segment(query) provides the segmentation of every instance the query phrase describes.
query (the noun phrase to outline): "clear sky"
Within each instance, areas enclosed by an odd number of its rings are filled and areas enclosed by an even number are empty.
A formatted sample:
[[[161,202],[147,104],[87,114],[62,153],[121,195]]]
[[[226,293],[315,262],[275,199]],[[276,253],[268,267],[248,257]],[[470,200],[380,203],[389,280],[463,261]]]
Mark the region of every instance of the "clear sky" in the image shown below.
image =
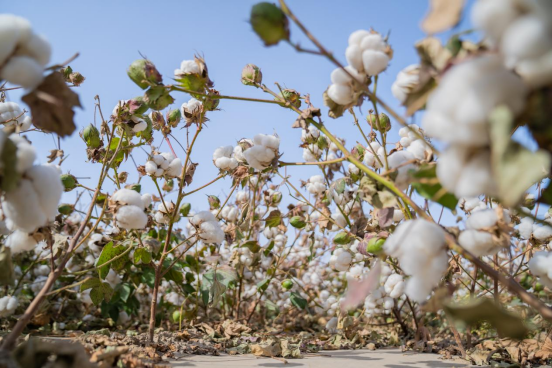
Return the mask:
[[[78,51],[81,56],[70,65],[86,77],[85,83],[77,89],[84,109],[77,111],[76,119],[79,130],[94,120],[94,96],[99,95],[104,113],[108,116],[118,100],[132,98],[143,93],[126,75],[127,66],[142,54],[152,60],[169,85],[174,71],[183,59],[192,59],[195,53],[203,55],[216,89],[223,94],[267,98],[260,90],[240,84],[240,75],[244,64],[253,63],[261,67],[265,83],[270,87],[276,82],[310,96],[314,105],[322,108],[325,122],[331,131],[347,140],[348,146],[361,139],[349,116],[335,120],[329,118],[322,100],[322,93],[330,83],[330,73],[335,67],[322,57],[298,53],[286,44],[265,48],[248,23],[251,6],[258,2],[249,0],[230,1],[214,0],[190,1],[105,1],[56,1],[0,0],[0,11],[22,16],[30,20],[35,31],[46,35],[53,47],[53,62],[62,62]],[[288,5],[316,37],[343,62],[348,36],[355,30],[372,28],[384,34],[390,32],[390,43],[394,50],[394,56],[388,69],[380,77],[378,94],[392,106],[402,111],[389,89],[401,68],[418,61],[413,44],[425,36],[418,26],[427,10],[427,1],[397,0],[380,1],[370,0],[340,1],[316,0],[289,0]],[[220,104],[221,111],[210,113],[208,127],[200,136],[192,157],[193,161],[200,163],[192,188],[202,185],[219,174],[211,160],[214,149],[223,145],[233,145],[242,137],[252,138],[255,134],[277,132],[282,139],[280,151],[284,153],[283,161],[301,161],[300,132],[290,127],[296,117],[293,112],[272,105],[223,100]],[[62,149],[71,154],[62,167],[77,177],[94,177],[81,183],[95,187],[97,166],[86,162],[84,142],[75,134],[62,142]],[[29,137],[42,153],[55,147],[53,140],[32,132]],[[230,191],[230,178],[202,192],[222,196]],[[289,168],[294,183],[308,179],[309,171],[302,168]],[[305,47],[313,47],[297,28],[291,26],[291,38]],[[469,13],[465,12],[465,18],[456,30],[446,32],[440,36],[445,40],[458,30],[469,28]],[[196,195],[192,202],[194,209],[205,209],[208,200],[202,195]],[[183,94],[172,94],[177,99],[172,108],[178,107],[190,97]],[[185,129],[172,132],[180,141],[185,142]],[[146,154],[137,152],[135,157],[138,164],[144,164]],[[12,92],[7,96],[14,101],[19,101],[20,93]],[[395,125],[390,142],[395,142],[399,126]],[[129,182],[137,181],[137,174],[131,171]],[[369,107],[366,103],[361,109],[365,117]],[[168,151],[164,144],[161,151]],[[127,168],[133,167],[129,160]]]

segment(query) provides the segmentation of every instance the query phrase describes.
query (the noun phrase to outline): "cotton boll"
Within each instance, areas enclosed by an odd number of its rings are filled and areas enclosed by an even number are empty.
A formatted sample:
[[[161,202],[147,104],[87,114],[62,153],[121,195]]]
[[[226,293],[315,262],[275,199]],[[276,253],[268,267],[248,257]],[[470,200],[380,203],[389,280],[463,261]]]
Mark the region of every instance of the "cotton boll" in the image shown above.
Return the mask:
[[[142,195],[141,194],[142,204],[143,208],[145,209],[149,208],[153,201],[152,195],[150,193],[146,193]]]
[[[416,64],[408,66],[404,69],[399,72],[396,79],[391,88],[392,93],[394,97],[402,103],[406,101],[407,96],[418,83],[419,79],[420,65]]]
[[[347,224],[346,221],[345,217],[340,213],[332,213],[331,218],[336,222],[331,224],[331,230],[329,231],[339,231],[340,229],[345,228]]]
[[[110,200],[115,203],[125,205],[131,205],[139,207],[143,206],[142,198],[140,194],[136,191],[129,189],[123,188],[118,190],[111,196]]]
[[[122,280],[120,276],[112,269],[111,268],[105,278],[105,281],[113,288],[114,288],[119,284],[123,281]]]
[[[175,77],[179,78],[180,77],[187,74],[199,74],[201,71],[199,64],[194,60],[183,60],[181,63],[180,69],[176,69],[174,73]]]
[[[552,49],[552,31],[547,23],[541,20],[538,15],[528,15],[517,18],[505,31],[501,43],[501,50],[506,56],[506,65],[511,68],[515,66],[515,64],[521,60],[533,58],[537,58],[541,56]]]
[[[146,173],[149,175],[155,175],[156,171],[157,171],[158,167],[154,161],[146,161],[145,168]]]
[[[275,151],[276,152],[279,150],[280,138],[274,135],[268,135],[260,134],[256,136],[255,135],[254,140],[255,144],[260,144],[266,147]],[[259,142],[260,140],[260,143],[256,143]]]
[[[13,134],[8,137],[15,144],[17,148],[16,155],[17,158],[16,169],[19,173],[23,173],[30,168],[33,164],[36,158],[36,152],[34,147],[23,137],[18,135]]]
[[[393,215],[393,221],[397,223],[398,222],[402,221],[404,218],[404,214],[401,210],[397,209],[395,209]]]
[[[183,166],[180,158],[174,158],[176,159],[172,160],[168,167],[167,174],[171,177],[180,177],[182,173]]]
[[[498,220],[498,215],[494,209],[488,209],[475,212],[467,219],[466,224],[466,228],[469,229],[481,230],[495,226]]]
[[[306,185],[306,189],[311,193],[316,195],[319,194],[323,193],[326,189],[326,185],[324,181],[324,178],[320,175],[315,175],[310,178]]]
[[[29,236],[25,231],[16,230],[7,237],[6,242],[6,246],[11,249],[12,254],[16,254],[27,251],[31,251],[35,249],[37,242],[32,236]]]
[[[368,49],[362,52],[362,57],[364,68],[365,73],[371,76],[375,76],[384,71],[387,67],[390,59],[384,52],[375,50]]]
[[[539,277],[541,283],[546,286],[552,289],[552,252],[539,251],[534,254],[532,259],[528,262],[528,266],[532,274]]]
[[[13,314],[17,308],[19,304],[17,298],[13,296],[5,296],[1,298],[0,299],[0,317],[4,318],[9,316]]]
[[[384,161],[382,156],[378,161],[378,158],[374,155],[374,151],[378,156],[380,156],[379,151],[383,149],[381,145],[377,142],[370,142],[369,147],[366,147],[364,154],[363,161],[363,163],[367,166],[377,168],[381,168],[382,166],[380,162]]]
[[[213,154],[213,160],[215,160],[222,157],[231,157],[231,156],[233,152],[233,147],[231,146],[223,146],[216,149]]]
[[[353,91],[351,87],[347,85],[337,84],[333,84],[328,88],[327,93],[331,100],[340,105],[347,105],[353,102]]]
[[[128,205],[120,207],[117,211],[115,218],[118,226],[124,229],[130,230],[135,229],[143,229],[147,226],[148,219],[142,208],[143,204],[140,199],[140,206],[134,205]]]
[[[307,162],[316,162],[321,156],[323,152],[322,151],[318,146],[317,144],[311,144],[309,145],[303,149],[303,159]]]
[[[0,65],[4,64],[8,57],[12,54],[16,47],[19,41],[19,36],[21,32],[20,28],[15,20],[16,16],[9,14],[0,14]]]
[[[388,157],[388,163],[389,169],[397,169],[398,174],[395,179],[395,183],[402,191],[408,187],[410,178],[409,175],[409,170],[413,169],[414,165],[411,163],[405,164],[408,162],[413,160],[414,156],[410,152],[404,151],[396,151]]]
[[[471,19],[476,28],[483,30],[492,45],[496,45],[501,38],[504,32],[519,15],[518,0],[485,0],[483,1],[476,1],[472,8],[471,15]]]
[[[540,241],[544,241],[550,239],[552,236],[552,228],[549,226],[539,226],[533,229],[533,237],[538,240]]]
[[[362,49],[357,45],[350,45],[346,50],[345,55],[346,59],[350,66],[357,70],[360,73],[364,72],[364,67],[362,59]]]
[[[31,180],[23,179],[16,188],[5,193],[2,208],[6,217],[18,228],[29,233],[46,224],[47,220],[47,216],[41,211],[36,209],[37,204],[40,202],[40,197],[35,191],[34,187]]]
[[[552,50],[538,58],[523,60],[517,63],[516,67],[516,71],[522,78],[526,84],[533,88],[537,88],[548,85],[552,82]]]
[[[224,233],[217,221],[211,222],[205,222],[200,225],[201,232],[199,236],[205,241],[209,243],[213,243],[220,244],[224,239]]]
[[[378,33],[369,33],[363,37],[360,43],[360,48],[363,50],[368,50],[383,51],[385,50],[387,46],[381,35]]]
[[[353,45],[360,46],[362,41],[365,37],[370,35],[370,32],[366,30],[359,30],[352,32],[348,39],[348,43],[350,46]]]
[[[340,68],[334,69],[331,74],[331,80],[333,84],[337,84],[342,85],[352,84],[352,80],[351,76],[359,82],[364,83],[366,79],[366,75],[364,73],[360,73],[354,68],[350,66],[346,66],[344,69]]]
[[[43,67],[35,60],[26,56],[14,56],[9,59],[0,71],[0,79],[3,79],[11,83],[27,89],[32,89],[39,85],[43,78]]]
[[[19,46],[15,55],[29,56],[37,61],[43,67],[47,65],[50,60],[51,54],[51,45],[44,36],[32,33],[27,41]]]
[[[432,154],[432,150],[431,149],[425,141],[421,139],[417,139],[410,143],[406,149],[407,152],[411,153],[414,158],[418,160],[425,160]]]
[[[497,247],[493,241],[492,235],[488,232],[473,230],[464,230],[459,236],[458,241],[461,246],[473,254],[477,257],[488,255],[492,255],[496,253],[500,250],[500,247]]]
[[[58,213],[58,206],[63,192],[63,188],[58,171],[54,167],[47,165],[36,165],[26,171],[25,175],[31,180],[34,190],[38,194],[40,208],[45,215],[48,221],[54,221]]]
[[[422,118],[422,125],[425,133],[430,136],[452,144],[459,144],[475,146],[486,146],[489,142],[489,135],[486,124],[474,124],[469,126],[458,124],[450,116],[434,110],[427,110]],[[400,143],[404,146],[402,138]]]
[[[191,223],[196,226],[199,226],[201,223],[206,222],[217,222],[217,221],[214,215],[209,211],[201,211],[195,215],[190,219],[190,223]]]
[[[276,156],[274,150],[261,145],[256,145],[244,151],[244,155],[249,165],[257,170],[261,171],[270,165]]]
[[[133,132],[137,133],[143,131],[147,128],[147,122],[142,119],[136,117],[132,117],[131,119],[135,125],[132,128]]]

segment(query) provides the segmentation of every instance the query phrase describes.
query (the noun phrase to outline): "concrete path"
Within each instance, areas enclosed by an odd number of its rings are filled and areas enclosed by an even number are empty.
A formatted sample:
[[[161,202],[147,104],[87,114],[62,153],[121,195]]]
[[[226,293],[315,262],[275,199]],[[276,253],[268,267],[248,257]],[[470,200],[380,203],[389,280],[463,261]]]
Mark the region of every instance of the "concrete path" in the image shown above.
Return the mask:
[[[228,355],[214,356],[186,356],[176,361],[171,362],[173,368],[202,367],[224,367],[228,368],[235,367],[279,367],[283,368],[302,367],[325,368],[367,368],[371,367],[394,368],[406,368],[410,367],[421,368],[449,368],[470,367],[465,362],[450,360],[441,360],[439,355],[431,354],[403,353],[397,349],[382,349],[374,351],[362,350],[352,350],[324,351],[319,354],[308,356],[302,359],[287,359],[287,363],[274,359],[262,357],[258,358],[252,355],[242,355],[232,356]]]

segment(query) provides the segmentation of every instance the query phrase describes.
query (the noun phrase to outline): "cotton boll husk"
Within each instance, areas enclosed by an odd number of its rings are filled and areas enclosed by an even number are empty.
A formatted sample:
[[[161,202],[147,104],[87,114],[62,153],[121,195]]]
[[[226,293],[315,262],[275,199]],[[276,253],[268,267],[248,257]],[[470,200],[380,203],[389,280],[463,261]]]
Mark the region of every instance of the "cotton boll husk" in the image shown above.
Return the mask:
[[[31,236],[24,231],[16,230],[7,237],[6,242],[6,246],[10,248],[12,254],[17,254],[22,252],[34,250],[38,242]]]
[[[350,66],[357,70],[360,73],[364,71],[364,67],[362,59],[362,49],[357,45],[350,45],[346,50],[345,55],[346,59]]]
[[[327,93],[331,100],[340,105],[347,105],[353,102],[353,92],[351,87],[347,85],[339,84],[333,84],[328,88]]]
[[[134,229],[143,229],[146,227],[148,220],[147,216],[143,210],[143,204],[140,199],[140,205],[129,205],[123,206],[118,209],[115,217],[117,221],[118,226],[125,229],[129,230]]]
[[[6,217],[18,228],[29,233],[34,231],[47,223],[47,218],[44,213],[36,208],[40,201],[39,195],[35,191],[34,187],[31,181],[23,178],[15,189],[5,193],[2,208]]]
[[[389,61],[389,57],[383,52],[369,49],[363,51],[362,56],[364,68],[365,73],[371,76],[375,76],[382,72],[387,68]]]
[[[169,176],[174,177],[180,177],[183,168],[182,163],[180,158],[174,158],[169,165],[167,172]]]
[[[460,233],[458,240],[459,244],[464,248],[473,254],[477,257],[496,254],[500,249],[500,247],[496,247],[493,241],[491,234],[486,232],[468,229]]]
[[[9,59],[0,71],[0,78],[9,82],[27,89],[32,89],[39,85],[43,78],[43,68],[35,59],[25,56],[14,56]]]
[[[511,68],[520,60],[540,57],[552,49],[552,31],[549,25],[536,15],[526,15],[516,19],[505,31],[501,43],[501,51],[506,55],[506,65]]]
[[[116,191],[111,197],[111,202],[117,202],[124,205],[131,205],[139,207],[143,206],[142,198],[140,194],[136,191],[129,189],[123,188]]]
[[[40,65],[44,67],[49,63],[51,55],[51,45],[44,36],[32,33],[29,38],[27,42],[19,46],[17,50],[16,55],[28,56],[36,60]]]
[[[58,213],[58,207],[63,191],[63,186],[58,172],[54,167],[47,165],[36,165],[26,171],[25,175],[31,180],[34,190],[37,194],[39,199],[39,204],[42,211],[46,216],[48,221],[54,221]]]

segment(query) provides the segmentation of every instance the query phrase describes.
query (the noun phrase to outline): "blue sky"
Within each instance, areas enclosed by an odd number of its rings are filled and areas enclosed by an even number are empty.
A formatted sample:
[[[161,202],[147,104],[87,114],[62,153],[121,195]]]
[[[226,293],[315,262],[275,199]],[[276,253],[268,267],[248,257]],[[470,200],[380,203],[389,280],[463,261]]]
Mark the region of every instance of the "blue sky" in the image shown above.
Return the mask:
[[[265,48],[247,23],[251,7],[258,1],[109,1],[0,1],[1,11],[29,18],[36,32],[46,35],[53,47],[53,62],[62,62],[78,51],[81,56],[70,65],[86,77],[85,83],[77,89],[84,109],[77,111],[76,120],[79,130],[94,120],[94,96],[100,95],[104,115],[109,115],[118,100],[133,98],[142,92],[126,75],[127,66],[142,54],[152,60],[163,75],[167,84],[182,60],[193,58],[195,52],[204,56],[216,88],[221,94],[267,98],[260,90],[240,84],[240,75],[244,64],[253,63],[261,67],[265,83],[271,87],[276,82],[310,96],[313,103],[324,110],[324,120],[331,131],[347,140],[348,147],[361,139],[349,116],[335,120],[330,119],[322,102],[322,94],[330,82],[330,73],[335,67],[322,57],[298,53],[286,44]],[[352,1],[290,0],[288,5],[314,35],[343,62],[349,34],[355,30],[372,28],[382,33],[391,32],[390,43],[394,50],[394,57],[389,68],[380,77],[378,94],[393,107],[402,111],[389,90],[399,70],[418,61],[413,44],[425,36],[418,26],[427,10],[427,2],[406,0],[381,1],[365,0]],[[211,162],[213,150],[221,145],[232,145],[242,137],[252,138],[255,134],[277,132],[282,139],[281,148],[285,162],[301,161],[300,132],[290,127],[296,117],[294,113],[274,105],[259,104],[223,100],[220,104],[221,111],[210,113],[208,127],[200,136],[192,157],[193,161],[200,163],[192,188],[202,185],[217,175],[218,171]],[[77,177],[93,177],[81,183],[95,187],[97,166],[86,162],[84,143],[75,135],[62,141],[62,148],[70,155],[63,167]],[[53,140],[32,132],[29,136],[44,157],[49,149],[55,148]],[[222,196],[230,190],[230,178],[202,192]],[[303,168],[288,168],[293,183],[308,179],[310,171]],[[290,38],[309,48],[313,47],[293,25]],[[199,194],[191,201],[195,210],[207,207],[206,197]],[[176,108],[190,98],[184,94],[174,94]],[[132,172],[133,165],[130,161],[125,164],[131,173],[129,182],[137,181],[137,174]],[[185,142],[186,130],[172,131],[181,142]],[[146,154],[137,151],[135,158],[140,165],[144,163]],[[469,28],[469,20],[465,18],[456,30]],[[20,93],[13,92],[8,95],[10,100],[19,101]],[[399,126],[395,126],[390,141],[395,142]],[[441,37],[447,38],[457,30],[445,32]],[[366,103],[361,109],[365,117],[369,107]],[[142,182],[149,190],[148,178]],[[168,151],[165,144],[161,150]]]

